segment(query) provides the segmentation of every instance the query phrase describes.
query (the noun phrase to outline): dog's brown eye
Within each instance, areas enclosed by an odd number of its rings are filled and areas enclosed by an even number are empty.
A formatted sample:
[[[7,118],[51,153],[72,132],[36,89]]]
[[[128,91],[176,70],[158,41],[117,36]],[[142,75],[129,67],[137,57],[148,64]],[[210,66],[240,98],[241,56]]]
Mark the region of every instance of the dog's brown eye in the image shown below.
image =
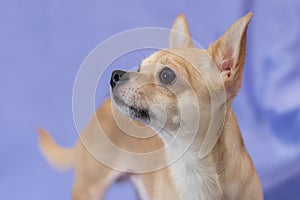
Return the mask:
[[[176,77],[175,73],[174,72],[174,71],[167,67],[166,67],[162,69],[159,75],[160,82],[164,84],[170,84],[174,83],[174,81]]]

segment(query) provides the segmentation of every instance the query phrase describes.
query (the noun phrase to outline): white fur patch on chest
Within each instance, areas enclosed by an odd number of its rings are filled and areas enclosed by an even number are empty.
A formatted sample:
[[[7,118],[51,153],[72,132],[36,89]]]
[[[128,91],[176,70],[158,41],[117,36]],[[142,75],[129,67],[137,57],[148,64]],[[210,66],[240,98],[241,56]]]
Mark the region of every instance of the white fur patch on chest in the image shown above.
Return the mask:
[[[194,200],[219,200],[221,192],[218,186],[217,176],[213,167],[206,163],[187,155],[184,155],[171,166],[172,178],[181,196],[180,199],[185,200],[189,199]]]

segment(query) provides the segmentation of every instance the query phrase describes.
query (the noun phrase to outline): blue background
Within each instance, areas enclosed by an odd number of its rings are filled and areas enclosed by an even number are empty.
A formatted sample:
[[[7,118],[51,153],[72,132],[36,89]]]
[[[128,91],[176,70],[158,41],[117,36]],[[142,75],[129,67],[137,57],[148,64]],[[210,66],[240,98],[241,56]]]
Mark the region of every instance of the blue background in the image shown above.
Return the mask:
[[[189,21],[192,36],[205,47],[219,36],[237,19],[249,11],[254,11],[254,16],[249,28],[247,56],[242,90],[235,101],[234,106],[247,147],[253,159],[262,181],[267,200],[287,199],[292,200],[300,199],[300,47],[300,0],[277,1],[271,0],[258,1],[234,0],[194,1],[182,0],[148,1],[144,0],[118,1],[51,0],[1,0],[0,5],[0,89],[1,93],[0,110],[0,199],[26,199],[35,200],[70,199],[73,176],[72,172],[59,173],[48,165],[38,149],[36,127],[46,127],[58,142],[65,146],[71,146],[75,143],[77,136],[72,114],[72,90],[76,74],[83,59],[95,46],[112,35],[128,29],[147,26],[170,27],[178,13],[185,13]],[[129,182],[114,185],[108,192],[107,199],[135,199],[135,194]],[[97,92],[98,106],[108,90],[108,83],[101,86],[102,90]],[[138,63],[141,57],[135,61],[124,62],[123,65],[129,68]]]

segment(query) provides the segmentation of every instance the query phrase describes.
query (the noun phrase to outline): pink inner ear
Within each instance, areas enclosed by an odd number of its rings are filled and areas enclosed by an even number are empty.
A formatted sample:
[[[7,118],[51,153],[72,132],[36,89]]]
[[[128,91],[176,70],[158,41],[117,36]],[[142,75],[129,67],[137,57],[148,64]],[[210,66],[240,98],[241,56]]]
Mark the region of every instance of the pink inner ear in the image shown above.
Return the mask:
[[[227,75],[227,78],[230,78],[232,76],[233,70],[233,64],[234,60],[233,49],[230,45],[231,44],[227,44],[225,48],[226,49],[221,49],[221,58],[220,62],[219,67],[220,72]]]
[[[223,80],[225,81],[225,87],[227,98],[228,99],[230,99],[236,95],[240,87],[240,83],[241,84],[238,80],[233,78],[235,72],[234,65],[234,60],[233,58],[229,58],[227,59],[222,61],[221,65],[220,66],[221,73],[226,75],[227,80]]]
[[[227,76],[227,78],[230,78],[232,76],[233,62],[233,58],[225,60],[223,60],[220,65],[220,67],[219,65],[221,73],[225,73]]]
[[[223,53],[223,57],[219,66],[219,71],[220,69],[221,73],[226,75],[225,82],[225,87],[227,98],[228,99],[230,99],[235,96],[238,90],[239,89],[237,85],[236,80],[232,80],[232,79],[234,75],[234,58],[232,49],[228,49],[224,55]]]

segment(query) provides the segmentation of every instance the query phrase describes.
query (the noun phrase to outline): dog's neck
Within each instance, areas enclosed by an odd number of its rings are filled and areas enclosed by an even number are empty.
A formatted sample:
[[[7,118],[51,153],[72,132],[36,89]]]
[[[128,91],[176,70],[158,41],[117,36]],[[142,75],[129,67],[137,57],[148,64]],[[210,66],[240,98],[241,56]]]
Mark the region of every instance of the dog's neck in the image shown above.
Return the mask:
[[[181,194],[181,199],[195,199],[208,200],[221,199],[222,193],[220,185],[216,162],[214,158],[214,152],[213,150],[206,156],[200,159],[199,156],[200,145],[203,137],[198,136],[193,143],[179,158],[175,163],[170,166],[172,172],[172,176],[178,188],[178,190]],[[229,109],[226,113],[225,119],[225,123],[221,131],[222,133],[219,139],[223,141],[227,138],[235,134],[239,133],[239,129],[236,122],[232,109]],[[182,148],[177,148],[181,145],[179,140],[178,143],[172,147],[167,148],[166,152],[169,159],[174,159],[174,155],[175,156],[179,155],[178,149],[182,152]],[[216,148],[216,146],[221,145],[218,143],[212,148]],[[202,133],[199,131],[199,135]],[[234,152],[237,149],[233,149]]]

